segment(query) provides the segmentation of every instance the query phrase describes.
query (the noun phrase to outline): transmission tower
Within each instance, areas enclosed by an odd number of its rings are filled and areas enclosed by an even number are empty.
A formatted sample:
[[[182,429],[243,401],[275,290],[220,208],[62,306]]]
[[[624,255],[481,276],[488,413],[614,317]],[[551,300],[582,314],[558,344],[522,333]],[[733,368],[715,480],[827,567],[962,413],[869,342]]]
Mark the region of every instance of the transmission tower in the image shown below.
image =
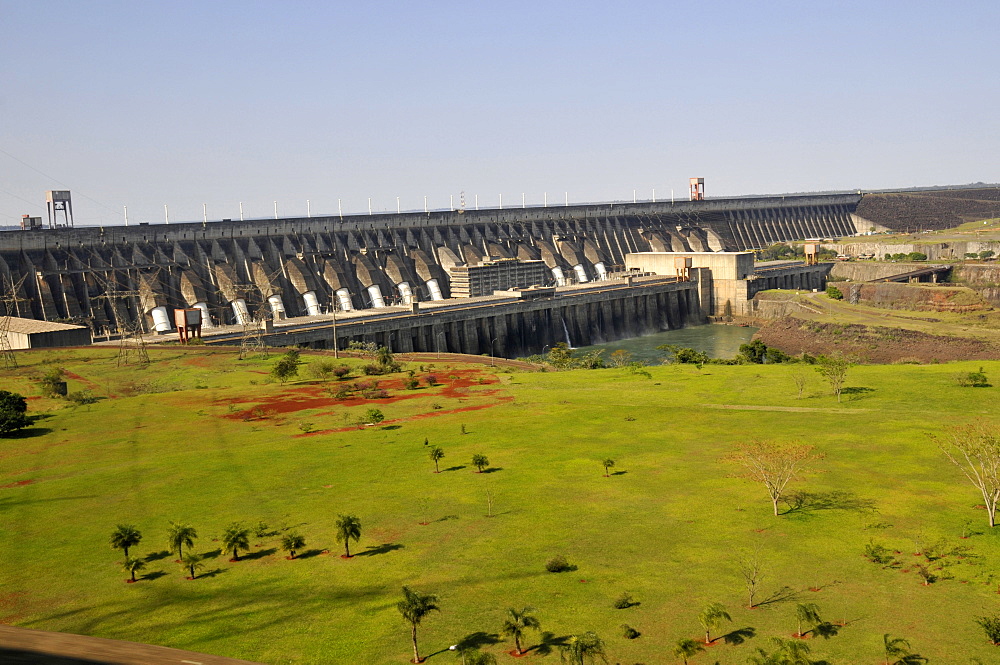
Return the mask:
[[[5,369],[15,369],[18,365],[9,338],[10,324],[14,311],[18,309],[17,303],[29,300],[18,296],[26,276],[22,276],[16,285],[11,277],[9,290],[5,289],[3,296],[0,300],[4,305],[4,315],[0,322],[0,355],[3,359]]]
[[[126,323],[118,304],[122,301],[134,301],[142,296],[138,290],[119,288],[118,280],[113,276],[113,270],[111,275],[102,277],[97,272],[91,273],[104,286],[104,293],[94,298],[107,300],[112,312],[119,339],[118,353],[116,362],[117,366],[136,364],[143,367],[149,365],[149,359],[145,340],[143,336],[142,307],[133,323]]]

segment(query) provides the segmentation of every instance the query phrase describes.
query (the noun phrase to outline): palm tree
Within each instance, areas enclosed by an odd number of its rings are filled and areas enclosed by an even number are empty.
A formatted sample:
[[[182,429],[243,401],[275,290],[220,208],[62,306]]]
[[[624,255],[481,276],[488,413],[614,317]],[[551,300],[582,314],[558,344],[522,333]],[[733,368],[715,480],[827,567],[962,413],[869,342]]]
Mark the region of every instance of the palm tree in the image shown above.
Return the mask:
[[[143,560],[126,556],[122,566],[125,570],[131,574],[131,582],[136,582],[136,572],[145,568],[146,564]]]
[[[705,644],[711,644],[713,641],[710,636],[711,630],[719,627],[723,621],[727,621],[731,622],[732,618],[723,605],[719,603],[712,603],[700,612],[698,619],[705,630]]]
[[[301,550],[306,544],[305,538],[296,532],[291,532],[282,537],[281,543],[282,550],[290,553],[290,559],[296,559],[296,550]]]
[[[814,627],[822,623],[822,619],[820,618],[818,605],[814,603],[807,603],[796,605],[796,615],[798,623],[798,630],[795,637],[803,637],[804,635],[802,628],[803,623]]]
[[[122,524],[118,524],[110,538],[110,544],[113,549],[122,549],[127,560],[129,556],[129,548],[138,545],[143,537],[140,532],[134,525]]]
[[[190,552],[181,558],[181,567],[188,570],[190,573],[190,579],[192,580],[196,579],[196,569],[201,569],[205,566],[201,562],[201,557]]]
[[[777,652],[784,659],[779,662],[788,665],[812,665],[812,661],[809,658],[810,648],[806,643],[796,640],[783,639],[778,637],[770,638],[777,648]]]
[[[238,549],[250,550],[249,542],[250,530],[238,522],[234,522],[226,528],[221,538],[224,549],[233,551],[233,561],[239,561]]]
[[[484,455],[480,454],[475,454],[472,458],[472,464],[478,469],[478,473],[482,473],[483,469],[489,466],[489,462],[488,458]]]
[[[883,638],[885,658],[885,665],[917,665],[928,662],[927,658],[910,652],[910,645],[908,641],[902,638],[891,638],[889,634],[884,634]]]
[[[357,516],[349,515],[339,515],[336,525],[337,531],[336,538],[338,542],[343,542],[345,546],[345,557],[350,558],[349,546],[349,542],[352,538],[355,542],[359,541],[361,533],[361,524],[360,520]]]
[[[404,619],[411,624],[411,636],[414,654],[413,663],[420,663],[424,660],[419,656],[417,638],[417,626],[426,615],[433,611],[439,611],[437,595],[421,594],[412,590],[405,585],[402,589],[405,598],[397,604],[397,608]]]
[[[481,652],[477,649],[460,648],[457,655],[462,659],[462,665],[497,665],[497,659],[493,654]]]
[[[609,477],[609,469],[615,467],[615,460],[610,458],[602,460],[602,464],[605,470],[605,477]]]
[[[444,456],[443,449],[438,446],[432,446],[429,451],[429,455],[430,459],[434,462],[435,466],[435,473],[439,473],[439,462]]]
[[[704,646],[696,640],[689,638],[681,638],[676,642],[673,654],[678,657],[682,658],[684,665],[687,665],[688,659],[694,656],[698,653],[704,650]]]
[[[536,630],[540,630],[540,623],[537,618],[531,614],[535,609],[529,606],[518,610],[512,608],[508,608],[507,615],[502,627],[502,632],[514,638],[517,655],[520,655],[524,653],[521,647],[520,640],[525,630],[529,628]]]
[[[587,661],[595,663],[599,657],[604,663],[608,663],[605,652],[605,644],[596,633],[589,631],[581,635],[574,635],[569,638],[564,645],[560,645],[560,657],[562,662],[567,662],[571,665],[584,665]]]
[[[179,559],[183,557],[183,546],[193,547],[194,540],[198,537],[195,529],[189,525],[171,522],[168,532],[168,544],[171,549],[177,549]]]

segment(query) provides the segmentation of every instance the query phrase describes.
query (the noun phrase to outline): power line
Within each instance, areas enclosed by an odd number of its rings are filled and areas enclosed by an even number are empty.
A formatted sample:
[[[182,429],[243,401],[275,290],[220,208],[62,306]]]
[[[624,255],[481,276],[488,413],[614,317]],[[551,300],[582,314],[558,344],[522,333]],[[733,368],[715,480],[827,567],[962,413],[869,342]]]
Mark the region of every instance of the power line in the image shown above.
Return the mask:
[[[8,152],[0,147],[0,152],[12,159],[63,187],[69,190],[74,189],[69,185],[62,182],[52,176],[45,173],[40,170]],[[77,194],[104,208],[118,216],[122,216],[124,214],[99,201],[77,190]]]

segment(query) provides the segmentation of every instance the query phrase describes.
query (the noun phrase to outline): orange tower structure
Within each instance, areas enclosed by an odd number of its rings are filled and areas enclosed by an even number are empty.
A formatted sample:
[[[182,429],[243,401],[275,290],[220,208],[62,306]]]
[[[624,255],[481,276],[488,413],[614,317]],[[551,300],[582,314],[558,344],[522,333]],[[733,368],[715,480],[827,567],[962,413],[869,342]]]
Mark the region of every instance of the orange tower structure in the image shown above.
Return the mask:
[[[704,186],[705,178],[690,178],[690,201],[699,201],[704,200]]]

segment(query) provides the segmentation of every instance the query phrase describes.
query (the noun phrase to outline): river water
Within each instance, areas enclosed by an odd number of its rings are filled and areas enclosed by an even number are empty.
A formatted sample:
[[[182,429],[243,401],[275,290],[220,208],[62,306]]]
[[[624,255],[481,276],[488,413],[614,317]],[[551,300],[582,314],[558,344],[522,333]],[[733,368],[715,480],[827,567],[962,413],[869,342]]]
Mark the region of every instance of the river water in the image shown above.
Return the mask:
[[[606,361],[613,351],[623,349],[631,353],[634,360],[649,364],[659,364],[665,355],[663,351],[657,350],[655,346],[668,344],[692,348],[705,352],[712,358],[733,358],[738,352],[739,346],[750,341],[757,328],[715,324],[706,324],[668,331],[646,336],[579,348],[573,355],[579,357],[590,351],[600,349],[605,351],[603,357]]]

